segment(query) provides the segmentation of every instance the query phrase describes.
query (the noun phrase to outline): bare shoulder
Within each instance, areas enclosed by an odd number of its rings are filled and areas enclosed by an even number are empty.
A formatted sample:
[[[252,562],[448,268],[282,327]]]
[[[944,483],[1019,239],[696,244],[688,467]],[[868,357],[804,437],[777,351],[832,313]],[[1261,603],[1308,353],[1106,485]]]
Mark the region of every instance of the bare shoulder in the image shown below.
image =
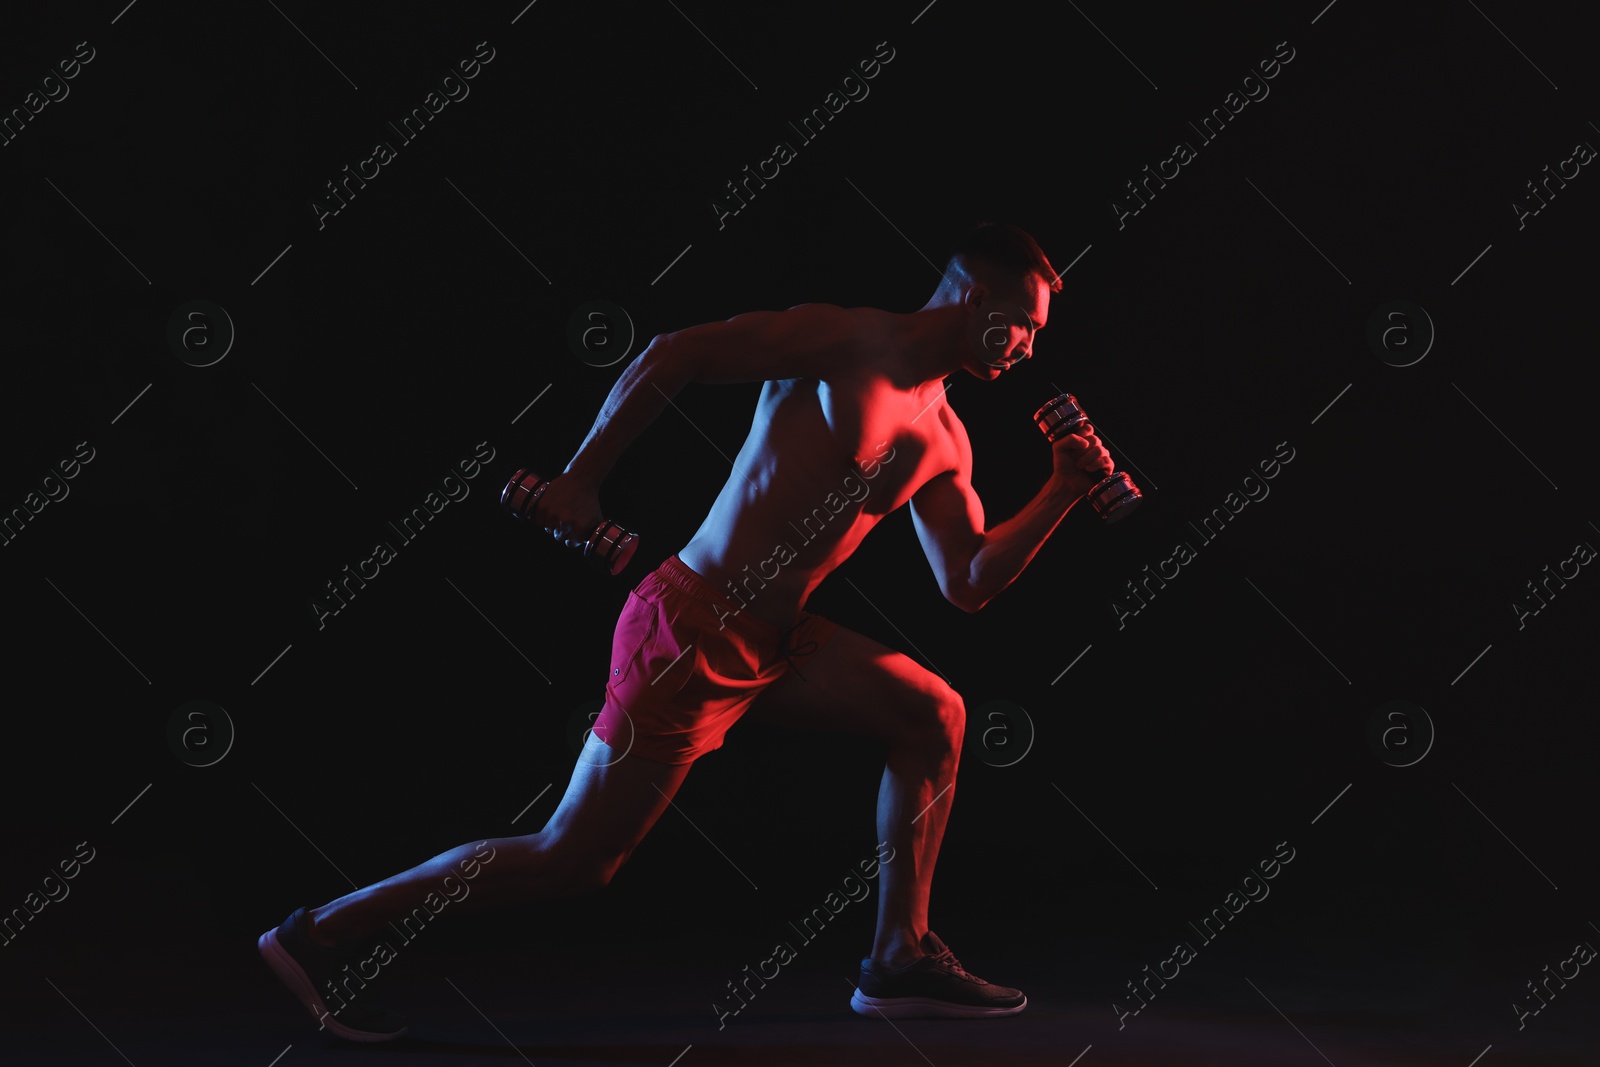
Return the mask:
[[[970,477],[972,458],[970,440],[965,426],[945,396],[941,395],[938,412],[939,417],[936,423],[942,439],[934,443],[934,449],[948,460],[948,466],[938,473],[953,473],[962,478]]]
[[[919,458],[913,482],[908,488],[908,495],[925,508],[943,507],[939,502],[953,500],[952,491],[964,498],[970,490],[972,455],[969,437],[963,422],[942,394],[924,418],[918,418],[915,428],[921,430],[910,443]]]
[[[749,312],[718,323],[709,323],[675,332],[667,339],[669,350],[678,353],[695,381],[712,384],[806,377],[827,380],[846,378],[865,366],[887,358],[889,313],[869,308],[847,308],[827,303],[808,303],[780,311]]]
[[[941,393],[936,407],[917,425],[932,424],[921,435],[923,451],[914,480],[907,492],[925,545],[929,542],[923,528],[932,529],[937,540],[939,530],[982,530],[982,508],[971,484],[972,456],[969,438],[963,422]]]
[[[825,303],[806,303],[793,306],[784,315],[792,316],[795,324],[807,329],[812,329],[835,342],[855,350],[864,362],[883,358],[889,350],[895,316],[890,312],[870,307],[846,307]]]

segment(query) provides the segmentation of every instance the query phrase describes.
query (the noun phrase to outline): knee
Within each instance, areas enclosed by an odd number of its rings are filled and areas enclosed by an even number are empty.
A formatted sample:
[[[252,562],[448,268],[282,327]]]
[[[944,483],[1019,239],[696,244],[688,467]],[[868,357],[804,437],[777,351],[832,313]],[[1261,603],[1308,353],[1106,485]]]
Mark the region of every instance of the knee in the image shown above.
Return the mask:
[[[575,864],[570,870],[568,876],[568,885],[573,893],[590,893],[606,888],[626,861],[626,857],[589,857]]]
[[[627,859],[627,855],[606,855],[591,848],[557,846],[546,851],[547,869],[553,887],[559,895],[574,896],[595,892],[608,886]]]
[[[966,711],[963,697],[942,680],[934,679],[921,688],[914,703],[915,709],[913,728],[919,746],[944,756],[959,757],[966,724]]]

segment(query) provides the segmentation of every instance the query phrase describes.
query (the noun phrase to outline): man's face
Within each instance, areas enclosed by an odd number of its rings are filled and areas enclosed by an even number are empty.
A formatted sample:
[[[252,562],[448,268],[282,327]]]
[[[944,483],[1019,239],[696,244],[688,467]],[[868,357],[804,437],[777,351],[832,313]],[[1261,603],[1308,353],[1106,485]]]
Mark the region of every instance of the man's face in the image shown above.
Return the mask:
[[[988,380],[996,379],[1004,370],[1031,356],[1035,335],[1047,324],[1050,290],[1043,278],[1032,274],[1026,281],[999,290],[981,284],[968,291],[968,347],[972,356],[966,368],[976,376]]]

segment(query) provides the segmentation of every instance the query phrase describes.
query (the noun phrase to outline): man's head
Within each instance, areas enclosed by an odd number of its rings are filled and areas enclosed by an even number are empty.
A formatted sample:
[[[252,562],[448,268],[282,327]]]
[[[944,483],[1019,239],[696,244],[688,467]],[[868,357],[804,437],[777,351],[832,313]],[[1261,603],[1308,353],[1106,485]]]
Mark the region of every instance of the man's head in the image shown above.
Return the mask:
[[[941,282],[928,307],[959,306],[963,309],[967,351],[971,358],[962,364],[972,374],[990,381],[1015,362],[1031,356],[1034,334],[1046,324],[1050,294],[1061,290],[1062,282],[1033,238],[1020,228],[1002,223],[983,223],[968,233],[952,250]]]

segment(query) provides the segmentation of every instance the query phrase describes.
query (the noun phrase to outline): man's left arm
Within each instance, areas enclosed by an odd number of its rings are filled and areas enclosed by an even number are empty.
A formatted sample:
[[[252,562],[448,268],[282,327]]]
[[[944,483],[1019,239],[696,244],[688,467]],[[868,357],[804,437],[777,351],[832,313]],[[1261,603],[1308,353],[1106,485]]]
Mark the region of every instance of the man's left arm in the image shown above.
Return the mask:
[[[965,611],[976,612],[1018,577],[1073,506],[1113,468],[1108,454],[1089,425],[1080,434],[1063,436],[1053,447],[1054,471],[1032,499],[1014,517],[986,531],[982,504],[971,484],[972,456],[967,435],[958,420],[952,420],[956,460],[954,467],[930,479],[910,499],[914,526],[946,599]]]

